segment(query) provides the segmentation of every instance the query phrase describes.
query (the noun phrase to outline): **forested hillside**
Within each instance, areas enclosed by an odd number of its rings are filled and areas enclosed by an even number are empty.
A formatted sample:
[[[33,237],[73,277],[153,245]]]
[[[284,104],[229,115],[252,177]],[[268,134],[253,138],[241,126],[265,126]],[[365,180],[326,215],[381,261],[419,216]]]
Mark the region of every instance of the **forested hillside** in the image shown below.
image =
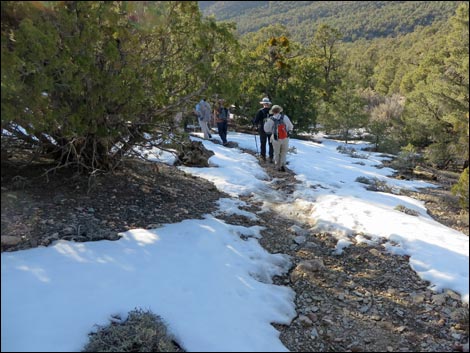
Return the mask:
[[[353,41],[361,38],[370,39],[378,37],[388,37],[411,32],[418,26],[426,26],[438,21],[446,20],[454,13],[460,1],[334,1],[249,1],[245,2],[237,1],[199,1],[200,7],[204,15],[214,15],[219,21],[234,21],[237,25],[238,31],[241,35],[251,32],[255,32],[266,26],[276,24],[283,24],[288,28],[295,40],[304,43],[309,41],[321,23],[327,24],[339,30],[343,35],[344,41]]]
[[[173,117],[190,118],[195,105],[204,96],[212,105],[221,97],[231,104],[239,126],[250,125],[262,97],[267,96],[285,109],[295,126],[295,134],[316,131],[319,126],[349,142],[355,129],[362,129],[377,151],[400,154],[401,167],[409,171],[422,164],[463,173],[461,181],[454,189],[462,198],[462,206],[468,208],[468,179],[469,41],[468,2],[201,2],[204,13],[228,11],[261,29],[247,33],[242,22],[226,23],[202,15],[196,2],[45,2],[2,2],[2,158],[8,158],[20,150],[29,149],[34,152],[32,157],[43,155],[55,161],[58,167],[73,167],[84,173],[113,170],[133,148],[146,142],[146,133],[156,134],[162,143],[184,140],[185,136],[177,133],[178,123]],[[222,19],[238,19],[227,15],[217,15]],[[302,42],[297,33],[308,33]],[[353,31],[359,39],[351,42]],[[236,36],[237,29],[247,34]]]
[[[2,256],[2,351],[142,351],[166,350],[147,333],[158,333],[151,325],[131,326],[131,331],[120,331],[127,310],[148,308],[167,321],[178,346],[165,351],[428,351],[468,351],[469,69],[469,2],[385,1],[368,2],[236,1],[1,1],[1,101],[2,249],[13,252]],[[277,105],[293,126],[287,138],[272,139],[276,155],[271,162],[261,147],[264,126],[278,115],[255,120],[265,98]],[[106,348],[83,348],[88,327],[90,338]],[[102,328],[107,316],[118,334],[109,336]],[[207,119],[198,108],[209,103]],[[31,317],[42,318],[40,326]]]
[[[402,168],[412,170],[420,163],[429,163],[439,168],[464,169],[460,186],[455,190],[464,190],[468,180],[468,121],[468,2],[462,2],[456,11],[458,3],[416,2],[270,2],[248,9],[237,3],[215,2],[204,8],[204,12],[217,11],[222,17],[229,18],[228,12],[239,14],[234,18],[241,34],[242,56],[240,64],[240,114],[250,116],[255,112],[241,107],[255,107],[255,98],[267,94],[286,108],[299,131],[308,130],[319,124],[328,131],[339,133],[347,142],[353,129],[365,127],[377,150],[400,154]],[[314,31],[303,40],[298,36],[303,24],[301,18],[308,18]],[[244,24],[249,22],[262,28],[255,32],[245,32]],[[361,27],[369,30],[358,32],[357,40],[351,42],[352,33]],[[468,193],[463,191],[463,205],[468,206]],[[276,16],[280,21],[266,21],[271,16]],[[313,8],[316,15],[307,15]],[[283,27],[282,18],[289,22]]]

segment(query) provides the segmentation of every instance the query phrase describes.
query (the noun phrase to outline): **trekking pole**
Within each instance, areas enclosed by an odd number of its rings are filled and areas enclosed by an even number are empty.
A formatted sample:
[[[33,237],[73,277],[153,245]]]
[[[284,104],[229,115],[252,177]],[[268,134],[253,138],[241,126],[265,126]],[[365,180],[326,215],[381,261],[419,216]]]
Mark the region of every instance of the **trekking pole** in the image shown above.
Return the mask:
[[[256,152],[257,156],[259,154],[257,140],[256,135],[256,131],[254,135],[255,140]],[[253,126],[254,128],[254,125]]]

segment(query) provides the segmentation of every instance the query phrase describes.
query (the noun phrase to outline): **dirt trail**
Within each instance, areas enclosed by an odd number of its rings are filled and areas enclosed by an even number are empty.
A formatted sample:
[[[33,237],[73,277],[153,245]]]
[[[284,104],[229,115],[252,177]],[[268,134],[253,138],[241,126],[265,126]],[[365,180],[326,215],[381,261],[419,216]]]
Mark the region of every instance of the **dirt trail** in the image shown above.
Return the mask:
[[[297,316],[289,326],[273,325],[281,332],[280,339],[290,351],[376,351],[468,351],[468,306],[462,303],[459,295],[449,290],[442,293],[436,293],[428,289],[430,283],[421,280],[409,265],[408,257],[388,254],[381,245],[354,244],[344,250],[343,255],[335,255],[333,251],[336,245],[336,239],[328,233],[315,233],[309,224],[303,223],[301,215],[294,221],[283,217],[275,211],[257,213],[260,220],[255,223],[265,227],[260,240],[261,245],[271,253],[290,254],[293,266],[288,275],[275,279],[275,283],[291,287],[296,293],[295,301]],[[278,172],[272,164],[260,161],[261,165],[270,176],[272,188],[285,195],[286,201],[294,190],[296,181],[292,171]],[[247,209],[253,212],[261,211],[260,205],[249,198],[242,199],[250,205]],[[248,225],[256,224],[239,217],[227,217],[228,222]]]
[[[260,243],[269,253],[283,253],[291,256],[293,266],[288,275],[273,279],[276,284],[290,286],[296,293],[295,301],[297,316],[289,326],[273,325],[281,332],[280,338],[290,351],[468,351],[468,306],[463,305],[458,294],[452,292],[436,293],[428,289],[429,283],[422,281],[410,267],[408,258],[385,253],[381,244],[372,245],[355,244],[345,249],[342,255],[333,255],[336,239],[328,233],[317,233],[311,230],[311,225],[301,221],[302,216],[295,220],[285,219],[276,211],[258,213],[259,221],[254,222],[245,217],[233,215],[217,216],[231,223],[247,226],[258,225],[265,226]],[[58,239],[85,241],[116,238],[117,233],[136,227],[155,228],[160,224],[177,222],[190,218],[200,218],[203,214],[213,212],[219,198],[228,196],[218,191],[213,184],[205,180],[187,175],[174,167],[162,166],[157,173],[146,164],[133,165],[115,174],[97,177],[90,186],[88,178],[73,178],[65,174],[51,175],[48,184],[38,177],[47,166],[38,165],[25,169],[2,163],[2,251],[12,251],[47,245]],[[291,171],[279,172],[269,163],[261,162],[271,179],[271,186],[287,200],[295,189],[296,179]],[[256,214],[262,206],[252,197],[241,197],[248,205],[246,209]],[[11,244],[3,244],[5,237],[15,242]],[[446,215],[451,215],[450,209],[443,209]]]

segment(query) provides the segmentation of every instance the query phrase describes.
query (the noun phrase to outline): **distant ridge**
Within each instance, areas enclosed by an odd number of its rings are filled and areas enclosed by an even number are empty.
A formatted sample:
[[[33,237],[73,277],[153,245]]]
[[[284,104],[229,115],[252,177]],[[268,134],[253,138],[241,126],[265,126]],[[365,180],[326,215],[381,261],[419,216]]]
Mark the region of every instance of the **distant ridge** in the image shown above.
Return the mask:
[[[199,1],[199,5],[204,15],[208,16],[213,15],[218,21],[231,21],[236,23],[240,35],[258,31],[261,28],[276,23],[281,23],[288,28],[294,40],[304,43],[309,42],[317,27],[321,23],[325,23],[341,31],[344,36],[344,41],[354,41],[360,39],[371,39],[383,37],[390,37],[413,32],[417,26],[428,26],[438,21],[444,21],[454,14],[456,9],[461,1],[328,1]]]

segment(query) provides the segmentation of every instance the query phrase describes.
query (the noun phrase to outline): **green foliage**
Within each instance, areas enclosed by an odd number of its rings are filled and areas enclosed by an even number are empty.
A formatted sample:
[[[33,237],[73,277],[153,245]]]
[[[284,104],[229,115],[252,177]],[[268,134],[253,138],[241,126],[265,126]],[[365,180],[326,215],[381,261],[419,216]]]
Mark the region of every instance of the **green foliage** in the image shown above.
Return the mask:
[[[338,90],[330,101],[324,103],[321,107],[321,113],[318,121],[324,126],[327,131],[340,131],[342,137],[345,141],[347,143],[350,138],[350,133],[352,129],[361,128],[367,126],[368,116],[364,108],[365,104],[364,100],[350,82],[345,81],[338,89]]]
[[[129,313],[128,318],[121,323],[117,317],[106,326],[98,326],[96,332],[89,333],[89,341],[83,349],[84,352],[175,352],[182,351],[172,342],[172,337],[168,334],[165,324],[160,317],[149,311],[144,311],[140,309],[135,309]]]
[[[404,101],[402,96],[394,95],[395,96],[381,98],[382,102],[379,101],[375,102],[369,101],[368,105],[370,117],[369,123],[367,127],[369,132],[374,136],[375,150],[383,152],[392,152],[385,149],[386,145],[383,141],[397,130],[400,131],[401,127],[401,117],[403,110]]]
[[[405,172],[410,172],[419,164],[423,162],[423,158],[416,147],[411,144],[409,144],[404,147],[402,147],[400,152],[397,157],[391,163],[391,167],[400,171]]]
[[[29,142],[58,161],[60,165],[75,165],[79,171],[112,170],[124,155],[137,143],[143,141],[144,132],[154,132],[160,137],[170,131],[172,118],[178,111],[190,111],[203,92],[228,94],[234,89],[230,84],[212,85],[216,77],[236,73],[231,57],[237,48],[231,25],[219,25],[210,19],[202,19],[196,2],[50,2],[47,8],[31,3],[17,4],[13,2],[2,3],[2,44],[2,126],[20,138]],[[28,134],[23,134],[14,127],[20,125]]]
[[[418,28],[412,33],[394,38],[377,39],[369,42],[359,41],[344,47],[347,53],[350,68],[348,76],[374,94],[369,94],[368,112],[370,116],[369,131],[375,135],[376,148],[383,151],[393,152],[389,148],[404,146],[409,143],[426,151],[425,156],[428,162],[443,168],[460,168],[468,163],[468,95],[468,51],[468,3],[462,3],[455,15],[447,23]],[[393,118],[387,113],[393,107],[383,103],[387,100],[393,100],[395,96],[400,98],[400,105],[404,107],[402,114],[392,114]]]
[[[341,81],[340,68],[342,65],[342,60],[338,48],[339,42],[342,37],[341,33],[336,29],[324,24],[319,26],[309,47],[311,54],[316,66],[321,69],[319,73],[321,77],[321,84],[320,88],[323,100],[327,102],[331,99],[334,92]]]
[[[347,142],[351,128],[366,127],[374,137],[377,150],[392,151],[408,144],[424,149],[427,160],[441,167],[460,167],[468,165],[468,2],[351,2],[338,8],[334,2],[262,2],[205,2],[204,9],[217,15],[229,8],[237,13],[236,18],[227,14],[223,19],[235,20],[243,32],[242,18],[252,18],[253,25],[262,29],[235,40],[235,23],[217,23],[213,17],[202,18],[196,2],[2,2],[2,127],[41,152],[46,152],[62,165],[72,164],[85,171],[113,169],[135,144],[142,142],[144,132],[151,132],[160,138],[173,131],[173,115],[180,111],[186,116],[203,94],[211,101],[221,97],[236,105],[235,114],[249,122],[259,108],[259,100],[267,95],[291,117],[297,131],[311,131],[319,121],[328,130],[339,130]],[[343,43],[347,40],[410,32],[415,32],[393,37]],[[444,21],[457,4],[461,4],[452,20]],[[10,140],[2,138],[2,149],[7,148]],[[297,42],[300,32],[303,44]]]
[[[468,167],[464,169],[464,170],[460,176],[458,183],[453,186],[452,189],[452,193],[457,196],[458,194],[461,207],[468,210],[469,208],[469,169]]]
[[[264,96],[269,96],[274,103],[282,106],[285,112],[291,119],[297,131],[311,131],[315,129],[319,110],[323,100],[330,99],[340,81],[339,68],[341,64],[340,55],[337,48],[340,36],[338,31],[328,26],[320,27],[309,48],[304,48],[298,43],[291,41],[289,34],[283,26],[275,25],[264,28],[258,32],[242,37],[242,64],[240,94],[238,115],[253,117],[260,106],[258,102]]]
[[[387,135],[381,140],[377,150],[379,152],[394,154],[395,154],[399,153],[402,147],[401,145],[401,141],[398,140],[395,135]]]
[[[307,56],[300,56],[294,59],[293,69],[293,74],[282,96],[286,102],[291,103],[286,105],[287,111],[289,116],[295,125],[296,131],[312,132],[315,128],[318,117],[318,110],[322,100],[321,91],[321,81],[319,71],[319,67],[315,59]]]
[[[284,27],[277,25],[268,27],[255,34],[246,37],[241,41],[242,47],[241,71],[238,81],[240,85],[240,95],[237,101],[238,115],[249,117],[249,122],[261,107],[259,101],[266,96],[270,97],[273,102],[282,106],[287,115],[291,118],[296,127],[302,129],[314,124],[315,117],[312,113],[312,107],[314,103],[311,99],[307,100],[315,81],[310,82],[300,78],[298,73],[303,62],[299,59],[300,45],[289,40],[289,35]]]
[[[316,1],[215,1],[210,2],[200,1],[200,5],[205,15],[214,15],[220,21],[236,21],[240,36],[255,32],[274,23],[288,25],[292,35],[292,39],[305,45],[308,44],[320,25],[325,24],[338,29],[343,35],[345,41],[354,41],[362,38],[368,40],[380,37],[396,37],[402,34],[412,32],[419,26],[427,26],[438,21],[443,21],[453,14],[460,1],[433,2],[415,1],[354,1],[348,2]]]
[[[406,108],[406,118],[413,136],[423,136],[427,139],[420,138],[427,146],[427,155],[430,161],[440,167],[454,166],[468,164],[468,140],[469,82],[468,63],[469,59],[468,4],[462,4],[457,13],[451,20],[448,32],[444,32],[438,41],[440,48],[429,52],[416,70],[420,74],[415,76],[417,82],[409,96],[409,103]],[[422,124],[417,124],[418,119]]]

